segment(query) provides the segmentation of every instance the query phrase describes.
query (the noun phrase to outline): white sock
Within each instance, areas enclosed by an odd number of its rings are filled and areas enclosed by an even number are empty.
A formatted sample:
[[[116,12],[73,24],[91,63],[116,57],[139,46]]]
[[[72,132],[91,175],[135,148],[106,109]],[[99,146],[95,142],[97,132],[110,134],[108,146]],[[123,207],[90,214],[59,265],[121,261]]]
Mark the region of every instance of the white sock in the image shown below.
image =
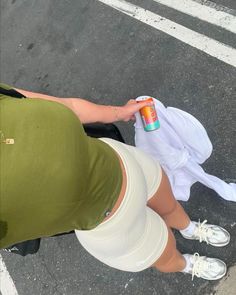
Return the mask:
[[[186,264],[185,268],[180,272],[184,272],[188,273],[191,272],[193,266],[192,261],[192,255],[188,254],[183,254],[184,259],[185,257]]]
[[[179,231],[181,232],[181,233],[188,236],[192,236],[194,233],[196,227],[195,222],[194,224],[191,220],[189,224],[185,229]]]

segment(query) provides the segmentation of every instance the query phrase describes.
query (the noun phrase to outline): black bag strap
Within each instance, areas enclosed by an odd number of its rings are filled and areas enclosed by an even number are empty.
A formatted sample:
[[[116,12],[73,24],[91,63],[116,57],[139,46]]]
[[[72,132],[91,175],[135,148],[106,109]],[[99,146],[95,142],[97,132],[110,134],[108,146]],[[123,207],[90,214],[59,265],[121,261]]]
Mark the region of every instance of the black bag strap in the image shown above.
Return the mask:
[[[16,254],[23,256],[25,256],[29,254],[33,254],[37,253],[40,247],[40,243],[41,239],[40,238],[36,238],[38,239],[30,240],[26,241],[15,244],[8,247],[2,250]]]
[[[14,89],[6,89],[2,87],[0,87],[0,94],[7,95],[5,96],[10,96],[16,98],[26,98],[26,96],[25,96]]]
[[[83,126],[85,131],[88,136],[97,138],[104,137],[110,138],[121,142],[124,143],[125,143],[124,139],[121,134],[118,128],[115,124],[111,123],[105,123],[107,124],[101,123],[92,123],[90,124],[84,124]]]

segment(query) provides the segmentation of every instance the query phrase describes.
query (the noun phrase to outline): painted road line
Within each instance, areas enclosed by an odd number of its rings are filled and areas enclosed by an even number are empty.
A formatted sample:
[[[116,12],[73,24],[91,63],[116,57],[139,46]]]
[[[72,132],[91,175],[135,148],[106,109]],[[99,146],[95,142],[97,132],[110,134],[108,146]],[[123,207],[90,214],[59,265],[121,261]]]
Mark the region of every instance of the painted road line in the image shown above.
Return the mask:
[[[223,11],[218,11],[213,8],[206,6],[191,0],[181,0],[181,4],[179,0],[153,0],[156,2],[174,9],[202,20],[212,24],[223,28],[231,32],[236,33],[236,17]]]
[[[8,271],[7,270],[6,266],[3,260],[1,254],[0,256],[0,294],[5,295],[18,295],[18,293],[15,286],[13,281]]]
[[[208,0],[193,0],[196,2],[200,3],[202,5],[208,6],[214,8],[214,9],[219,11],[223,11],[225,12],[233,15],[236,16],[236,11],[235,9],[226,7],[218,3],[213,2]]]
[[[127,15],[144,23],[169,35],[179,40],[212,56],[232,66],[236,67],[236,49],[196,32],[174,22],[168,19],[123,0],[97,0]]]

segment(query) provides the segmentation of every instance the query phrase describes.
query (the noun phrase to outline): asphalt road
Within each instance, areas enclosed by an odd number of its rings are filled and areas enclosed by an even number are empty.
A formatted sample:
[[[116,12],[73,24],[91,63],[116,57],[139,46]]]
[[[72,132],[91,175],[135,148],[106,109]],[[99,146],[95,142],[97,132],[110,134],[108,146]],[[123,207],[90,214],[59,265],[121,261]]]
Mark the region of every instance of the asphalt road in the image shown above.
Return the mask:
[[[164,104],[188,111],[199,119],[207,130],[214,147],[212,155],[204,165],[206,171],[230,182],[235,181],[236,161],[236,122],[236,68],[161,31],[147,25],[98,1],[66,0],[41,1],[31,0],[1,0],[1,60],[0,69],[1,81],[21,88],[60,96],[83,97],[95,102],[110,104],[124,104],[128,99],[145,94],[159,98]],[[82,295],[86,294],[103,295],[124,294],[141,295],[216,294],[219,282],[210,282],[195,278],[192,282],[190,276],[181,274],[162,274],[151,268],[139,273],[128,273],[109,268],[96,260],[85,251],[73,235],[65,236],[43,239],[40,250],[36,255],[23,257],[0,251],[0,252],[19,295]],[[176,233],[177,243],[181,252],[198,252],[223,259],[230,268],[236,264],[236,204],[222,199],[214,192],[199,184],[194,184],[190,201],[183,204],[190,216],[196,220],[206,218],[209,222],[219,224],[229,230],[232,236],[231,243],[224,250],[190,241],[186,242]],[[154,2],[148,0],[131,2],[195,31],[232,47],[236,48],[236,35],[226,30]],[[118,125],[128,144],[133,144],[134,131],[131,123],[120,123]],[[215,4],[228,7],[227,11],[235,15],[235,0],[214,0]],[[236,286],[231,286],[236,294]],[[209,6],[209,1],[204,2]]]

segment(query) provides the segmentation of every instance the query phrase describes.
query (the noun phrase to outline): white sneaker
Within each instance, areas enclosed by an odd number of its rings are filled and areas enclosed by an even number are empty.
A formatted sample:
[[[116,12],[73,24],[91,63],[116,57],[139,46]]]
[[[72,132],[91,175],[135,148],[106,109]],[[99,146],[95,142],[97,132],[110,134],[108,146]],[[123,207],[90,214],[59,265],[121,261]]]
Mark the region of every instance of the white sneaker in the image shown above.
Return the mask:
[[[226,274],[227,270],[226,264],[221,260],[216,258],[210,258],[203,256],[199,256],[198,252],[193,254],[195,255],[186,254],[183,256],[188,256],[188,259],[190,259],[191,265],[189,270],[184,272],[192,274],[192,281],[194,277],[194,276],[205,279],[206,280],[217,280],[221,278]]]
[[[204,220],[202,223],[198,222],[198,223],[193,221],[194,224],[195,222],[196,228],[192,236],[185,234],[184,235],[181,231],[181,234],[184,238],[194,240],[198,240],[201,242],[203,241],[213,246],[218,247],[222,247],[227,245],[230,241],[230,235],[228,231],[221,227],[216,225],[206,224],[207,220]]]

